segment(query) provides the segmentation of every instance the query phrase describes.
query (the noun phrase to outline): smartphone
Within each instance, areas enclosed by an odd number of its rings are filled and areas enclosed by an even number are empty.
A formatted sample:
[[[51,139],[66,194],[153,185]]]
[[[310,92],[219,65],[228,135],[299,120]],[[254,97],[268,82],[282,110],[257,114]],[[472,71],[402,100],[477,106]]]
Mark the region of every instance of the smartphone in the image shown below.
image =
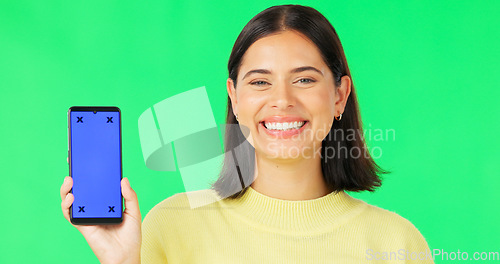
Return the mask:
[[[122,166],[121,127],[121,113],[118,107],[73,106],[68,109],[68,141],[69,173],[73,180],[72,192],[74,196],[74,201],[70,209],[70,219],[73,224],[87,225],[114,224],[122,223],[123,217],[123,198],[121,192]]]

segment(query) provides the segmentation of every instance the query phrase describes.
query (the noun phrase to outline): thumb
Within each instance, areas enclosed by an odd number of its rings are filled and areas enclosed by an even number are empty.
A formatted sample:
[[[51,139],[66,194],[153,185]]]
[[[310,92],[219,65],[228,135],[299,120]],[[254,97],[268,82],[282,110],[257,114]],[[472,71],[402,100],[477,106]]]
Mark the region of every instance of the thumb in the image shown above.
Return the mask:
[[[127,213],[135,217],[140,221],[141,220],[141,216],[137,195],[133,189],[131,187],[128,178],[123,178],[121,182],[122,194],[124,198],[125,202],[125,213]]]

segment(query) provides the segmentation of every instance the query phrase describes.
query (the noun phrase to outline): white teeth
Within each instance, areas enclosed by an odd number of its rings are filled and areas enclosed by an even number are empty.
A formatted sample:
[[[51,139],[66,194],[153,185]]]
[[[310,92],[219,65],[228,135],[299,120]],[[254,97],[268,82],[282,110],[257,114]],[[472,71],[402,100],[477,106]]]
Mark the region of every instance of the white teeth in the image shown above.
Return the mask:
[[[284,123],[273,123],[265,122],[265,127],[269,130],[281,130],[281,131],[293,129],[298,129],[302,127],[303,126],[305,122],[303,121],[299,121],[301,122],[294,121],[296,122]]]

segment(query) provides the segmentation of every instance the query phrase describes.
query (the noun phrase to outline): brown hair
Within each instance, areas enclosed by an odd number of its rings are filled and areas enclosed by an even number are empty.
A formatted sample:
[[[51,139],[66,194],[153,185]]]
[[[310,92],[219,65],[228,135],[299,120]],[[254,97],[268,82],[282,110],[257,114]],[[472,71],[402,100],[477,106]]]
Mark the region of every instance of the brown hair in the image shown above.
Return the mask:
[[[250,20],[240,33],[233,47],[228,64],[229,77],[233,80],[235,87],[242,58],[248,48],[257,40],[274,33],[289,30],[297,31],[309,38],[319,49],[325,62],[334,75],[336,88],[340,85],[342,76],[351,76],[345,55],[339,38],[335,30],[328,20],[319,12],[313,8],[299,5],[281,5],[268,8],[258,14]],[[357,99],[354,86],[351,82],[351,92],[346,104],[342,120],[334,122],[329,133],[322,143],[321,160],[323,176],[328,187],[335,191],[345,190],[350,191],[374,191],[374,188],[382,186],[379,174],[389,173],[379,167],[375,162],[368,151],[362,134],[358,133],[362,128]],[[253,182],[255,158],[255,149],[246,140],[234,115],[231,102],[228,95],[227,112],[225,134],[225,154],[223,166],[218,179],[212,184],[212,188],[222,197],[236,198],[247,190],[248,186]],[[349,155],[340,155],[341,150],[345,150],[347,154],[356,149],[361,151],[359,157],[354,158]],[[339,138],[335,135],[339,132],[344,135],[347,131],[356,131],[348,141],[345,136]],[[329,156],[329,150],[334,152],[334,156]]]

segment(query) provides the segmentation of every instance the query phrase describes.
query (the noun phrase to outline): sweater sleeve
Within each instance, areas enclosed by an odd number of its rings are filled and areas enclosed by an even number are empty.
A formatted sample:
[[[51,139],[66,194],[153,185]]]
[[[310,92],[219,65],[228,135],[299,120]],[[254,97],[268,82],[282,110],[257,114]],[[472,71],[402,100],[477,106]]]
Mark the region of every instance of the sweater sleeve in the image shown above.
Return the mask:
[[[159,231],[161,224],[161,218],[158,211],[158,207],[155,207],[147,214],[143,221],[142,226],[142,235],[141,258],[141,263],[146,264],[164,264],[168,263],[166,257],[164,248],[165,244],[160,232]]]
[[[377,232],[371,232],[370,236],[375,236],[377,241],[379,241],[378,246],[374,245],[373,251],[371,251],[368,260],[382,260],[386,263],[417,264],[433,264],[434,262],[429,246],[421,232],[407,219],[394,212],[374,206],[370,205],[362,218],[358,218],[361,223],[353,223],[362,226],[367,225],[369,229]]]
[[[406,256],[406,263],[411,264],[433,264],[434,262],[432,257],[432,253],[429,248],[428,244],[423,236],[419,231],[413,224],[409,223],[408,227],[408,231],[409,231],[407,248],[408,250]]]

